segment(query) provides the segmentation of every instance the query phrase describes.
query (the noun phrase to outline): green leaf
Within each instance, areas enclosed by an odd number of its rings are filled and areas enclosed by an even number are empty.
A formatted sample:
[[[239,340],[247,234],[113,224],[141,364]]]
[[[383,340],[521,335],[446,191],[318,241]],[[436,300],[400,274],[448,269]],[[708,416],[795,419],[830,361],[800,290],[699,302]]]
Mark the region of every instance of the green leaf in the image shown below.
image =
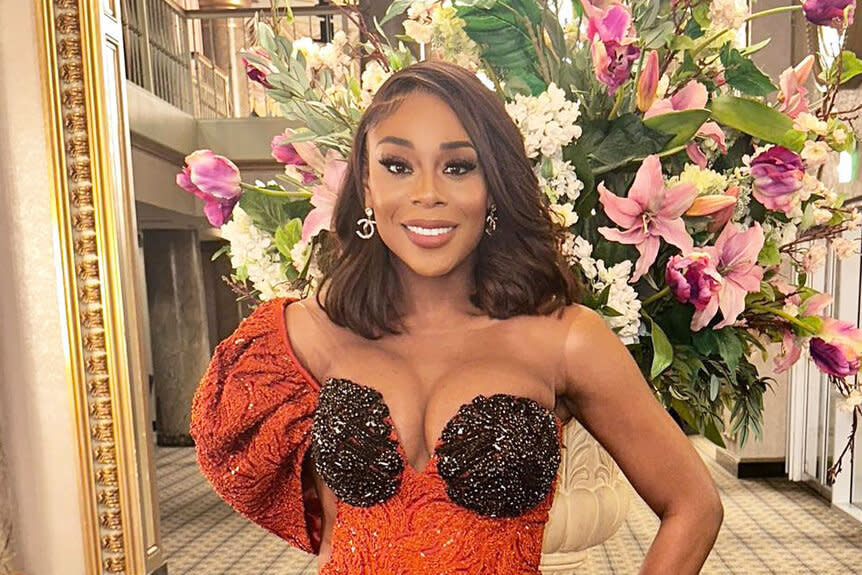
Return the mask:
[[[650,331],[653,350],[653,358],[650,370],[650,379],[654,379],[669,366],[670,366],[673,360],[673,349],[667,337],[660,327],[651,317],[644,313],[642,315],[651,325],[651,331]]]
[[[750,56],[764,48],[771,42],[771,38],[768,38],[762,41],[745,47],[740,50],[740,53],[744,56]]]
[[[727,95],[723,95],[714,99],[709,106],[712,113],[712,117],[720,123],[764,141],[780,145],[797,152],[801,151],[806,137],[804,133],[793,130],[793,120],[787,116],[760,102],[744,98]]]
[[[778,245],[771,241],[766,243],[765,243],[758,256],[758,264],[767,267],[781,264],[780,263],[780,255]]]
[[[641,160],[647,156],[661,151],[672,137],[661,133],[646,126],[639,116],[634,114],[625,114],[614,120],[611,124],[608,134],[588,156],[592,161],[595,173],[599,174],[608,172],[625,165],[635,160]]]
[[[718,351],[718,342],[714,331],[710,329],[702,329],[696,332],[695,332],[692,338],[695,349],[704,356],[712,355]]]
[[[720,379],[714,374],[710,374],[710,380],[709,395],[710,401],[715,401],[718,395],[720,387]]]
[[[412,4],[413,0],[395,0],[390,4],[385,13],[383,18],[380,22],[380,25],[382,25],[406,11],[408,7]]]
[[[755,96],[767,96],[777,89],[769,77],[759,69],[756,65],[728,43],[723,46],[719,57],[725,69],[725,78],[728,84],[743,93]]]
[[[686,144],[692,139],[703,124],[709,117],[711,111],[704,109],[692,109],[657,115],[643,121],[646,126],[665,135],[669,135],[673,138],[664,146],[663,150],[671,149]]]
[[[718,351],[731,373],[736,369],[743,354],[744,349],[741,341],[735,334],[735,329],[726,327],[714,332],[718,337]]]
[[[282,255],[289,259],[290,257],[290,251],[301,238],[302,222],[301,218],[293,218],[286,223],[278,227],[275,233],[274,238],[276,247]]]
[[[453,2],[457,16],[465,22],[464,30],[469,37],[480,46],[482,59],[490,66],[512,91],[536,95],[548,88],[542,76],[537,51],[530,37],[544,34],[541,11],[535,0],[457,0]]]
[[[841,73],[839,85],[847,82],[862,73],[862,62],[853,51],[845,50],[841,52]],[[836,73],[839,60],[836,58],[826,76],[827,81],[834,79]]]
[[[675,25],[670,21],[663,21],[657,25],[646,28],[642,34],[643,50],[658,49],[674,38]]]

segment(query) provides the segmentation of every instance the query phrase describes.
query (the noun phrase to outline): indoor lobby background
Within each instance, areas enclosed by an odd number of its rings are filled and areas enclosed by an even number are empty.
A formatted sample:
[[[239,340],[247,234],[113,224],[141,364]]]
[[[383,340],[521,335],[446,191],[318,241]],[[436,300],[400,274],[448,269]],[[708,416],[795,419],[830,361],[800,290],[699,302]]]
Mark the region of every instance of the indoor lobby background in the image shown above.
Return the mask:
[[[164,548],[157,569],[167,565],[167,573],[243,573],[255,553],[270,553],[275,573],[313,573],[309,558],[285,554],[284,546],[255,527],[250,532],[218,531],[218,526],[190,529],[187,523],[203,516],[188,511],[193,491],[208,518],[225,518],[226,513],[195,470],[188,428],[190,399],[217,343],[233,331],[244,311],[220,277],[231,274],[227,258],[210,259],[224,241],[204,217],[201,203],[174,183],[186,154],[205,147],[234,160],[246,180],[266,180],[282,168],[270,154],[269,138],[289,127],[247,80],[235,51],[244,47],[248,22],[264,2],[237,9],[201,9],[196,0],[123,0],[116,38],[122,38],[126,78],[123,87],[130,136],[139,287],[144,364],[147,435],[153,443],[153,494],[162,512],[150,528],[161,529]],[[53,0],[0,0],[0,357],[0,502],[0,549],[5,529],[11,533],[12,566],[29,575],[82,575],[88,572],[87,516],[82,503],[68,357],[64,336],[69,320],[64,309],[55,209],[50,199],[53,184],[48,84],[45,78],[40,6]],[[836,485],[828,486],[824,475],[848,433],[850,415],[835,410],[835,390],[804,358],[793,371],[775,376],[778,383],[766,397],[763,438],[740,448],[730,441],[726,450],[692,437],[727,497],[740,497],[738,513],[763,514],[762,534],[793,527],[794,522],[814,521],[821,546],[841,546],[832,565],[846,565],[845,553],[857,549],[855,567],[862,571],[862,461],[846,468]],[[772,38],[756,60],[773,78],[808,52],[811,40],[800,14],[778,14],[752,22],[751,42]],[[657,525],[641,503],[634,502],[627,525],[594,558],[588,573],[628,572],[621,565],[635,566]],[[861,259],[838,261],[833,258],[811,279],[814,286],[835,293],[834,315],[859,324]],[[330,26],[350,28],[325,6],[296,1],[298,25],[317,38]],[[836,186],[855,197],[862,193],[855,154],[827,167]],[[207,558],[225,545],[246,546],[243,560],[224,572]],[[169,537],[190,545],[212,531],[211,546],[181,555]],[[862,103],[862,90],[856,82],[839,94],[847,108]],[[744,552],[746,536],[740,534],[722,553]],[[849,47],[862,56],[862,32],[854,28]],[[368,11],[382,15],[389,2],[370,1]],[[758,9],[787,4],[792,0],[761,0]],[[604,555],[617,552],[629,555],[623,559]],[[69,2],[55,1],[59,11]]]

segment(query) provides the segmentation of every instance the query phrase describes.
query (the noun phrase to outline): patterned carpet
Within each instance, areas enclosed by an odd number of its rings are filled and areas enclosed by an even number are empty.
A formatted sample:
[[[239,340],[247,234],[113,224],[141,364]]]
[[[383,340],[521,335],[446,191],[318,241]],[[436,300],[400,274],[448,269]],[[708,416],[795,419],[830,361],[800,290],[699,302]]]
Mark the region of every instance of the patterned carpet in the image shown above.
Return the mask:
[[[705,575],[737,574],[742,575],[776,574],[781,575],[813,574],[824,575],[862,574],[862,524],[831,508],[830,504],[806,486],[781,479],[737,479],[709,458],[703,456],[721,491],[726,515],[716,545],[702,571]],[[168,575],[317,575],[317,562],[315,557],[289,547],[283,541],[244,519],[219,499],[198,472],[192,448],[157,448],[157,472],[162,521],[163,543],[167,554]],[[635,574],[659,526],[659,520],[634,492],[633,504],[626,522],[614,536],[603,545],[590,550],[589,560],[579,575]],[[703,448],[702,438],[693,438],[696,447]]]

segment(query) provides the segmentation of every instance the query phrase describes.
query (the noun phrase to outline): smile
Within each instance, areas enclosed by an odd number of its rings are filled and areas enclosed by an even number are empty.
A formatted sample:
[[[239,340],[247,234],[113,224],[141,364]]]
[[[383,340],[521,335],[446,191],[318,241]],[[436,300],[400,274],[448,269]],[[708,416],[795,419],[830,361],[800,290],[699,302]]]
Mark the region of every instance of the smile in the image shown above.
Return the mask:
[[[448,242],[454,234],[454,230],[458,226],[433,227],[426,227],[411,225],[402,225],[409,239],[415,244],[421,247],[428,248],[438,247]]]

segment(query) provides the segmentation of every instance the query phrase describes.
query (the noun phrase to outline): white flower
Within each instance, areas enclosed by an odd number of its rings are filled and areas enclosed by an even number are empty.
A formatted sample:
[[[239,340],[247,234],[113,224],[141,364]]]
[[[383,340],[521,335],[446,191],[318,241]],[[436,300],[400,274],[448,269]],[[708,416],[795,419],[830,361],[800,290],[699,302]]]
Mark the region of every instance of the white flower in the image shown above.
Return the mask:
[[[732,30],[736,30],[740,28],[749,14],[748,4],[746,0],[713,0],[710,5],[708,15],[713,27],[720,29]]]
[[[521,131],[525,141],[525,146],[528,157],[534,158],[541,154],[547,157],[553,157],[566,145],[581,135],[582,129],[576,123],[580,115],[578,103],[565,100],[565,92],[552,83],[546,91],[537,96],[516,95],[514,100],[506,104],[507,111]]]
[[[433,35],[433,27],[429,24],[425,24],[412,20],[405,20],[403,23],[405,34],[409,36],[418,42],[425,44],[431,42]]]
[[[862,406],[862,388],[858,387],[854,387],[846,398],[842,399],[837,405],[838,409],[844,412],[852,412],[857,407]]]
[[[857,229],[862,223],[862,212],[859,212],[858,208],[853,207],[851,210],[848,219],[845,221],[845,225],[849,231],[853,231]]]
[[[847,141],[848,136],[847,132],[844,127],[840,125],[836,125],[832,133],[832,138],[838,146],[843,146]]]
[[[800,154],[806,165],[806,167],[813,167],[825,164],[828,158],[828,155],[830,151],[829,145],[824,141],[817,141],[807,140],[804,145],[804,147]]]
[[[245,269],[249,280],[254,288],[259,291],[261,299],[265,300],[289,294],[289,283],[282,273],[280,256],[274,245],[272,236],[256,227],[251,218],[237,203],[232,212],[232,219],[219,228],[223,237],[229,241],[231,265],[236,269]]]
[[[572,202],[579,197],[585,185],[578,178],[574,166],[569,162],[556,157],[546,159],[535,166],[534,171],[537,176],[540,190],[554,203],[562,197],[566,197]]]
[[[689,183],[693,184],[697,189],[699,195],[722,194],[727,190],[728,186],[727,178],[721,174],[709,169],[704,169],[695,164],[686,164],[683,169],[678,178],[671,178],[668,184],[672,186],[672,182]]]
[[[418,20],[428,16],[428,14],[436,2],[436,0],[414,0],[409,7],[407,11],[407,17],[413,20]]]
[[[567,232],[563,248],[563,254],[571,265],[579,266],[591,283],[591,289],[599,293],[610,284],[607,306],[620,313],[620,316],[602,316],[606,323],[626,345],[637,343],[641,326],[640,315],[641,303],[635,290],[629,283],[632,270],[632,261],[624,261],[608,268],[603,260],[595,260],[592,256],[592,247],[589,242],[581,237]]]
[[[294,244],[290,251],[291,262],[294,268],[299,272],[303,270],[311,253],[311,244],[300,240]]]
[[[824,244],[818,243],[811,246],[807,251],[803,257],[803,267],[806,272],[810,272],[823,266],[825,262],[828,250]]]
[[[828,131],[828,126],[826,122],[818,119],[817,117],[807,112],[802,112],[794,119],[793,128],[798,131],[805,132],[811,132],[824,137]]]
[[[832,211],[828,209],[819,207],[814,207],[812,214],[812,218],[815,225],[822,225],[828,222],[832,217]]]
[[[840,259],[844,259],[860,253],[856,251],[856,241],[841,237],[837,237],[832,240],[831,244],[835,254]]]
[[[560,222],[563,227],[567,228],[578,222],[578,215],[574,210],[573,204],[569,203],[564,204],[550,204],[550,210],[552,215],[556,216],[558,221]]]

